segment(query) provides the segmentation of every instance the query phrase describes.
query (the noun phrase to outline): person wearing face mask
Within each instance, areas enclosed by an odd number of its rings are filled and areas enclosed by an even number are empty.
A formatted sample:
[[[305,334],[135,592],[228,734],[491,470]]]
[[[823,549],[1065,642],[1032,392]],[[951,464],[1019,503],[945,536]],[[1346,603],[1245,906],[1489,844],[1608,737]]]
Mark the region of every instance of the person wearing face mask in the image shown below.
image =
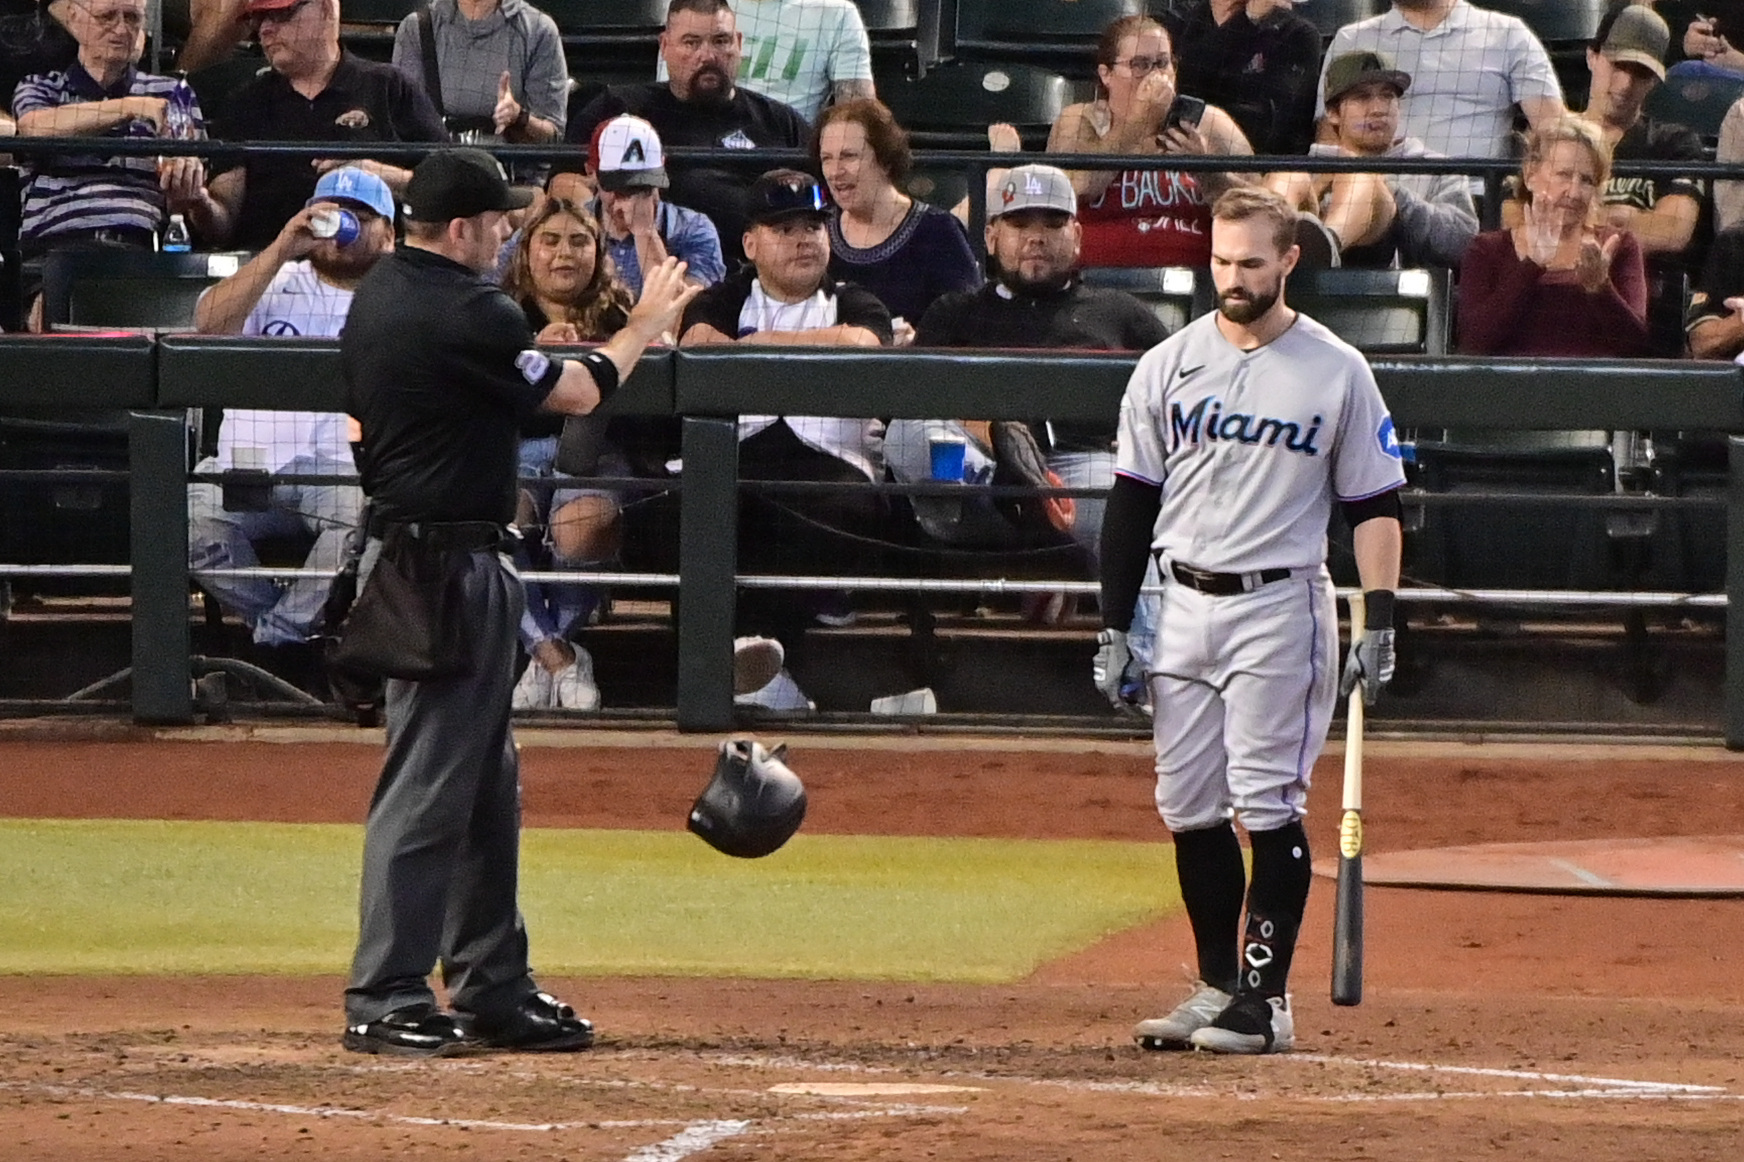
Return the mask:
[[[1520,221],[1516,226],[1479,234],[1467,249],[1461,271],[1457,342],[1460,352],[1483,355],[1636,357],[1647,353],[1647,294],[1640,244],[1632,234],[1604,223],[1599,198],[1610,173],[1610,152],[1597,125],[1571,115],[1532,132],[1522,167]]]
[[[227,278],[204,291],[196,307],[195,324],[201,334],[277,337],[337,337],[342,331],[356,285],[394,246],[395,201],[379,177],[352,166],[323,175],[309,204],[290,219],[271,244]],[[189,486],[190,568],[229,569],[259,566],[253,543],[264,538],[313,534],[317,537],[302,567],[331,571],[338,567],[346,538],[357,525],[363,497],[355,484],[275,484],[259,510],[229,510],[218,484],[196,483]],[[196,474],[259,466],[276,475],[352,475],[356,472],[343,414],[229,408],[224,414],[215,455],[196,466]],[[200,583],[251,628],[260,658],[268,670],[299,684],[308,684],[318,670],[309,637],[332,584],[328,577],[300,577],[285,589],[267,579],[210,577]],[[316,236],[317,217],[342,211],[353,216],[359,230],[349,242]],[[254,458],[244,465],[239,449],[249,449]]]
[[[667,147],[704,147],[717,149],[804,148],[811,130],[798,111],[737,83],[745,44],[727,0],[671,0],[659,45],[669,77],[663,82],[612,87],[597,96],[570,118],[565,137],[572,145],[587,146],[598,123],[628,112],[649,122]],[[670,201],[706,214],[716,225],[729,268],[745,257],[740,246],[748,222],[744,202],[754,169],[704,162],[684,162],[668,166]]]
[[[1316,86],[1321,64],[1321,38],[1317,27],[1291,10],[1295,0],[1196,0],[1158,15],[1181,59],[1176,71],[1181,89],[1229,111],[1258,154],[1300,154],[1313,139]]]
[[[1265,185],[1282,195],[1296,210],[1318,216],[1339,244],[1341,266],[1380,268],[1432,266],[1455,268],[1479,227],[1468,181],[1463,175],[1331,173],[1293,173],[1268,174]],[[1346,54],[1328,65],[1326,125],[1334,140],[1311,147],[1310,154],[1318,157],[1435,158],[1416,138],[1398,136],[1401,99],[1412,83],[1409,75],[1393,68],[1379,53],[1359,51]]]
[[[1231,115],[1200,100],[1189,109],[1176,80],[1177,59],[1167,31],[1153,19],[1137,15],[1119,18],[1106,28],[1096,47],[1097,91],[1095,101],[1067,106],[1053,123],[1047,146],[1048,152],[1215,156],[1250,155],[1254,150]],[[1253,183],[1243,175],[1221,172],[1175,172],[1164,169],[1068,171],[1078,195],[1084,266],[1203,266],[1209,262],[1210,204],[1226,188]]]

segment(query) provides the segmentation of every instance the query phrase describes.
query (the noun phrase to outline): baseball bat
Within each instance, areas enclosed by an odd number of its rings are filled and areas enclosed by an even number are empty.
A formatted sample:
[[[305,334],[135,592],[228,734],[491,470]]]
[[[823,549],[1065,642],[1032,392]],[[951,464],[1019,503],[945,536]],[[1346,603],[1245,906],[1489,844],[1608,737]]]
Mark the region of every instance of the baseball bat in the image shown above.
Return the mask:
[[[1362,762],[1364,706],[1361,682],[1349,694],[1344,759],[1343,808],[1339,837],[1339,862],[1336,891],[1331,1000],[1337,1006],[1353,1006],[1361,1003],[1363,970],[1363,889]],[[1360,592],[1349,598],[1350,620],[1353,642],[1361,635],[1365,617],[1364,603]]]

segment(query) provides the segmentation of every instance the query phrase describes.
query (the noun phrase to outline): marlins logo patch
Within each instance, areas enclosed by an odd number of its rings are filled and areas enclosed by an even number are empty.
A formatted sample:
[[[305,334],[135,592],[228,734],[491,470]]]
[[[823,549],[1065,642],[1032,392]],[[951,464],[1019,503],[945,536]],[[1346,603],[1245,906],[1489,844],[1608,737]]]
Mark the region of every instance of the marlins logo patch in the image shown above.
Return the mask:
[[[548,357],[537,350],[525,349],[516,356],[515,365],[527,382],[532,385],[537,385],[546,375],[551,365]]]
[[[1377,440],[1383,453],[1394,459],[1403,459],[1402,449],[1398,439],[1395,424],[1391,417],[1387,415],[1382,421],[1377,431]]]

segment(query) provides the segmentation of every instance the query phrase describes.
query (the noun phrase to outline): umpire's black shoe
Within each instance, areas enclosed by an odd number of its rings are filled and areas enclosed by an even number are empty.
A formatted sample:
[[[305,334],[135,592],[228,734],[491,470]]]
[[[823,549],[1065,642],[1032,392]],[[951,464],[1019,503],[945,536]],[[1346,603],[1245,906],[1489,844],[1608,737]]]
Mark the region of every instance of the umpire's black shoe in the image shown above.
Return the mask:
[[[569,1052],[590,1048],[594,1039],[593,1025],[587,1019],[577,1016],[573,1008],[543,991],[525,996],[515,1007],[498,1014],[471,1017],[467,1023],[467,1033],[480,1048],[530,1052]]]
[[[371,1022],[347,1026],[342,1039],[343,1048],[354,1052],[412,1057],[451,1056],[474,1049],[457,1021],[426,1001],[397,1009]]]

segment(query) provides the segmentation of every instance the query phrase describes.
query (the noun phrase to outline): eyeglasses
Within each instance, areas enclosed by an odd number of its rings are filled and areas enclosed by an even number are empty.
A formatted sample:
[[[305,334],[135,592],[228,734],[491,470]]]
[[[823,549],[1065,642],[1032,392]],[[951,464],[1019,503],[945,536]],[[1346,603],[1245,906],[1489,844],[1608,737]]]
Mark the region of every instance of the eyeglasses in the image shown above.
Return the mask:
[[[98,12],[88,4],[78,3],[76,6],[82,9],[92,21],[102,28],[112,28],[124,26],[137,31],[142,28],[145,20],[145,13],[141,10],[125,8]]]
[[[1143,56],[1135,56],[1113,62],[1115,66],[1126,66],[1132,75],[1142,77],[1153,71],[1167,70],[1173,67],[1175,61],[1171,55],[1160,55],[1155,57]]]
[[[284,8],[267,10],[253,14],[250,19],[256,27],[268,23],[275,24],[286,23],[294,19],[309,4],[311,0],[299,0],[299,2]]]

